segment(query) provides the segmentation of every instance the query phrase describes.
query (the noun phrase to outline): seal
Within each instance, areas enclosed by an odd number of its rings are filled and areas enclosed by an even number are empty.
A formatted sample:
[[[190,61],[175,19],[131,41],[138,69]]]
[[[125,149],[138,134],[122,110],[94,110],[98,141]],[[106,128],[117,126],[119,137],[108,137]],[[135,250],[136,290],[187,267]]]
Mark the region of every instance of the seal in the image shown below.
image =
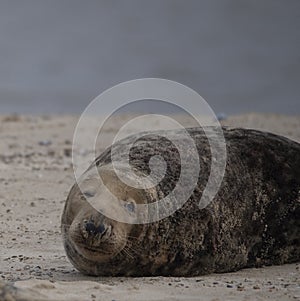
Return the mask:
[[[245,129],[224,129],[227,151],[226,170],[220,189],[212,202],[203,209],[199,209],[199,201],[209,177],[212,157],[207,137],[208,133],[201,128],[191,128],[186,130],[194,140],[198,151],[201,169],[197,184],[192,194],[182,207],[169,216],[156,222],[145,224],[133,224],[117,221],[108,217],[110,215],[95,209],[90,200],[96,196],[98,200],[110,200],[110,196],[95,180],[93,175],[86,177],[86,190],[82,191],[76,183],[72,188],[67,199],[62,217],[62,231],[66,253],[72,264],[82,273],[97,276],[196,276],[210,273],[230,272],[244,268],[296,262],[300,260],[300,144],[283,137],[269,133]],[[135,214],[137,204],[147,204],[159,200],[170,193],[175,186],[180,174],[180,157],[172,142],[161,136],[161,132],[148,132],[139,138],[131,136],[115,143],[116,148],[123,159],[124,146],[134,142],[134,146],[130,150],[130,166],[138,173],[146,176],[150,173],[149,163],[152,156],[161,155],[166,163],[166,172],[164,177],[155,188],[141,189],[133,188],[121,181],[114,172],[111,159],[111,148],[106,149],[95,161],[92,166],[97,168],[105,186],[112,192],[121,203],[116,202],[111,208],[121,214]],[[180,128],[169,133],[178,142],[184,143],[183,132]],[[122,169],[122,158],[117,164]]]

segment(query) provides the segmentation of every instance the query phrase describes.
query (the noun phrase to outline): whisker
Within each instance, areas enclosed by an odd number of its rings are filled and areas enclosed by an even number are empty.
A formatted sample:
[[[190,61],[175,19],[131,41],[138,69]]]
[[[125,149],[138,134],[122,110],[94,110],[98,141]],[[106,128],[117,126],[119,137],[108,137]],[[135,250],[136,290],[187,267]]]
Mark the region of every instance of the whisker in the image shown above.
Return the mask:
[[[134,256],[130,253],[129,249],[128,251],[126,247],[124,248],[123,248],[121,252],[123,252],[129,257],[132,259],[134,259]]]

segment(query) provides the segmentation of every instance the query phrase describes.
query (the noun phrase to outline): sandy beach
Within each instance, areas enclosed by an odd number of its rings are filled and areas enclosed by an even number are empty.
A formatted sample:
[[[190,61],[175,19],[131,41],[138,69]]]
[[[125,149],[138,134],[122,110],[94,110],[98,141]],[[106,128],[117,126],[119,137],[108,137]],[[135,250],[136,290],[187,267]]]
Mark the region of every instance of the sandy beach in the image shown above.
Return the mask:
[[[0,224],[0,282],[13,284],[17,289],[9,288],[5,299],[3,291],[7,288],[0,288],[0,301],[5,300],[107,300],[112,301],[131,300],[215,300],[300,300],[300,264],[294,264],[253,269],[246,269],[235,273],[219,274],[190,278],[169,278],[161,277],[139,278],[97,278],[85,276],[76,271],[66,257],[63,247],[60,232],[60,219],[66,197],[74,181],[71,155],[73,134],[79,116],[1,116],[0,121]],[[264,130],[285,136],[300,143],[300,116],[287,116],[268,114],[248,114],[230,117],[221,123],[227,126],[253,128]],[[78,151],[84,156],[92,148],[83,144]],[[107,129],[105,135],[110,136],[114,129]]]

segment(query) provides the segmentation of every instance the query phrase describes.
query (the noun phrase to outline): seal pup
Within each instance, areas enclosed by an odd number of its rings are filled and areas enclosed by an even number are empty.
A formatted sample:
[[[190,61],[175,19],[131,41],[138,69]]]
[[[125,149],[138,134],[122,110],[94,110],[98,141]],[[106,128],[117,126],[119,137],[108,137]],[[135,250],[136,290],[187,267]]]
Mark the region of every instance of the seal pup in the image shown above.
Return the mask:
[[[185,204],[171,215],[157,222],[146,224],[132,224],[115,221],[95,209],[88,201],[96,195],[93,190],[97,184],[92,176],[86,179],[89,188],[85,191],[81,191],[77,183],[73,186],[67,199],[62,217],[62,231],[66,253],[73,265],[84,274],[99,276],[196,276],[210,273],[231,272],[243,268],[296,262],[300,260],[300,144],[280,136],[255,130],[239,129],[224,129],[227,151],[227,158],[225,174],[220,189],[212,202],[204,210],[197,206],[210,174],[211,155],[207,137],[202,128],[191,128],[186,130],[194,140],[198,150],[201,168],[197,186]],[[162,155],[167,165],[166,174],[162,181],[153,189],[133,189],[119,180],[112,167],[110,147],[102,153],[93,164],[98,170],[103,182],[122,203],[114,205],[112,210],[117,210],[120,215],[134,213],[138,204],[142,204],[154,202],[169,194],[175,186],[180,174],[180,158],[172,142],[161,138],[160,131],[144,134],[130,151],[130,165],[138,172],[147,176],[149,172],[149,159],[156,154]],[[116,146],[121,154],[126,144],[136,140],[132,136],[116,142]],[[183,130],[176,130],[171,133],[180,143],[183,134]],[[110,196],[100,187],[96,187],[100,192],[99,198],[109,200]]]

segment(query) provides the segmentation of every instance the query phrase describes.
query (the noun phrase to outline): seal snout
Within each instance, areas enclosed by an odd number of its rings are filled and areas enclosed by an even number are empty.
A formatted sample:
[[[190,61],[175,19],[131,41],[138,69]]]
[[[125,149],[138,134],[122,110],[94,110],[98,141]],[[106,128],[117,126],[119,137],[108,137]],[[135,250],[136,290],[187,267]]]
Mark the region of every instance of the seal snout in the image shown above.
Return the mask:
[[[112,226],[105,223],[103,219],[100,219],[96,221],[92,218],[83,221],[82,233],[84,238],[91,243],[96,245],[100,243],[100,241],[108,239],[111,234],[112,228]]]
[[[102,223],[97,227],[93,221],[89,221],[85,223],[85,230],[91,235],[103,234],[107,229],[107,227],[103,224]]]

